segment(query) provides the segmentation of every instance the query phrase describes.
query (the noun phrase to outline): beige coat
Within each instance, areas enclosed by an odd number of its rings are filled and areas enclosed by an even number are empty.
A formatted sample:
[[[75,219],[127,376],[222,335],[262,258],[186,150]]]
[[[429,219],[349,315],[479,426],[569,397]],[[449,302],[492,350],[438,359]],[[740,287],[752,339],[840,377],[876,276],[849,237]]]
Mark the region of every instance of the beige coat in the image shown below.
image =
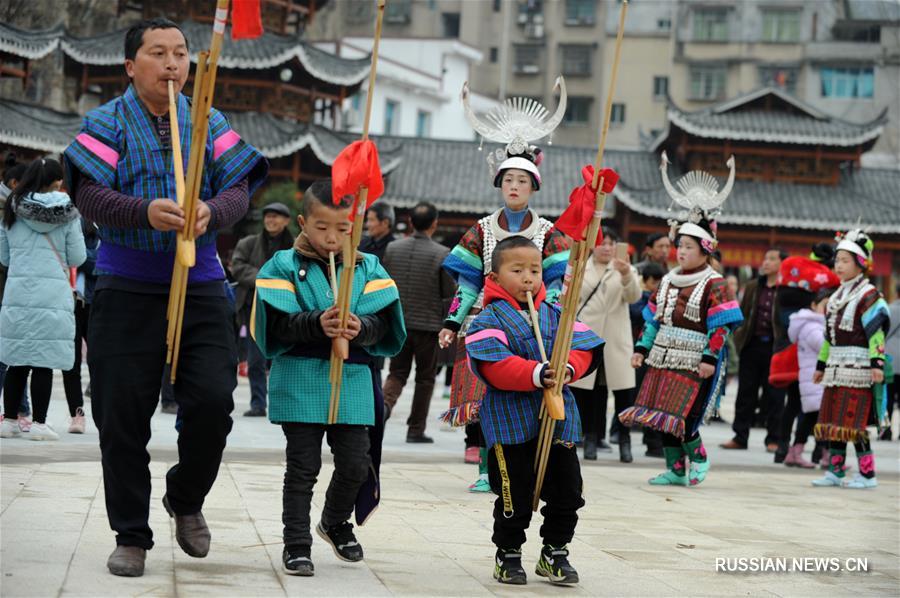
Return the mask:
[[[631,266],[631,274],[623,278],[612,266],[611,261],[605,268],[592,259],[587,264],[581,291],[579,319],[606,341],[604,348],[604,365],[606,384],[610,390],[632,389],[635,385],[635,374],[630,363],[633,352],[633,342],[629,312],[629,304],[638,300],[641,295],[638,272]],[[575,388],[590,389],[594,387],[596,374],[592,374],[572,384]],[[586,304],[585,302],[599,282],[600,286]]]

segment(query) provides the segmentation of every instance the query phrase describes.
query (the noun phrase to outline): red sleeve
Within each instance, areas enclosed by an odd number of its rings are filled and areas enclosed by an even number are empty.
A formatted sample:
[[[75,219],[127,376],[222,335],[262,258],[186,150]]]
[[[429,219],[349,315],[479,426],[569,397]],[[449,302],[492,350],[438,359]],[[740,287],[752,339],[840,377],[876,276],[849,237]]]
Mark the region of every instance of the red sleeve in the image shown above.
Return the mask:
[[[585,350],[574,350],[570,352],[568,363],[575,369],[573,381],[580,379],[587,371],[593,360],[593,351]]]
[[[525,392],[537,390],[533,383],[532,378],[533,371],[538,362],[517,356],[512,356],[497,362],[473,361],[480,374],[490,386],[500,390]]]

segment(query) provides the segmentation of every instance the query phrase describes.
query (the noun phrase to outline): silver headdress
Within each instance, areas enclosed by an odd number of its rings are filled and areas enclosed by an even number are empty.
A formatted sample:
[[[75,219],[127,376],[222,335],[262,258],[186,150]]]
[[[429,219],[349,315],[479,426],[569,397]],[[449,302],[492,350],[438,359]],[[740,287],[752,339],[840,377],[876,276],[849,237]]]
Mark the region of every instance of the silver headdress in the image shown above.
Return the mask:
[[[708,239],[711,243],[716,243],[714,219],[721,211],[721,206],[729,196],[733,187],[735,176],[735,158],[731,156],[726,163],[730,170],[727,181],[721,190],[715,177],[704,171],[690,171],[676,181],[677,189],[671,183],[667,174],[668,159],[665,150],[661,156],[660,168],[663,184],[673,203],[683,207],[675,219],[668,220],[671,227],[670,237],[674,238],[676,230],[690,235]],[[707,231],[698,225],[704,219],[710,222],[712,230]],[[690,232],[680,230],[683,228],[690,229]],[[684,223],[678,228],[679,221]]]
[[[519,97],[509,98],[501,105],[492,109],[485,114],[483,119],[479,119],[470,106],[468,83],[464,83],[461,95],[466,118],[476,132],[482,136],[480,150],[485,139],[506,144],[505,149],[498,149],[488,155],[487,159],[492,171],[492,175],[496,174],[496,166],[512,156],[523,156],[535,163],[540,161],[537,159],[538,149],[530,143],[550,136],[552,141],[552,134],[562,121],[567,105],[567,93],[564,79],[561,75],[556,80],[553,90],[560,89],[560,97],[556,112],[551,115],[549,110],[540,103],[530,98]]]

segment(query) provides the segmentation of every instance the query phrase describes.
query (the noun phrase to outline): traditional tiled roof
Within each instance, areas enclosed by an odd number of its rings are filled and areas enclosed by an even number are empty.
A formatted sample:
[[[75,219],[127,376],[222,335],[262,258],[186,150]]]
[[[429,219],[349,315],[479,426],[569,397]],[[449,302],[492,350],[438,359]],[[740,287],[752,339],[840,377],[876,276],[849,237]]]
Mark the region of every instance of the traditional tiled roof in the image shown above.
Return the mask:
[[[19,29],[4,23],[0,22],[0,52],[7,52],[31,60],[36,60],[44,57],[57,48],[61,38],[65,32],[61,25],[51,29],[32,31],[27,31]]]
[[[77,114],[59,112],[39,106],[0,98],[0,143],[12,145],[49,153],[60,153],[67,147],[78,133],[81,127],[82,118]]]
[[[900,212],[897,208],[897,191],[900,187],[900,170],[862,169],[843,172],[838,186],[766,183],[737,180],[719,221],[725,224],[768,226],[831,231],[853,227],[859,222],[873,233],[900,234]],[[411,207],[420,201],[431,201],[443,212],[487,214],[501,204],[500,192],[493,187],[485,156],[478,143],[414,138],[377,137],[382,169],[388,175],[384,200],[399,207]],[[321,162],[330,165],[343,147],[357,137],[347,133],[337,133],[323,127],[281,120],[267,114],[237,113],[228,115],[233,128],[269,158],[279,158],[309,147]],[[81,129],[81,116],[0,98],[0,142],[48,152],[61,152]],[[621,177],[612,197],[634,211],[651,217],[670,218],[670,199],[662,185],[658,155],[653,151],[607,149],[604,164],[616,169]],[[532,204],[544,217],[555,218],[566,208],[571,188],[581,184],[580,168],[594,159],[595,149],[547,145],[541,168],[543,187],[533,198]],[[610,216],[615,201],[609,200],[605,211]],[[672,171],[673,181],[680,174]]]
[[[280,119],[268,114],[246,112],[227,114],[231,126],[245,139],[257,148],[268,158],[272,159],[290,155],[308,146],[321,162],[330,166],[343,148],[358,136],[336,132],[319,125],[301,123]],[[379,143],[381,168],[385,174],[395,169],[401,160],[400,143]]]
[[[875,233],[900,233],[900,212],[897,208],[896,191],[900,186],[900,170],[861,169],[843,174],[837,187],[781,183],[760,183],[738,180],[719,220],[727,224],[785,227],[830,231],[855,226],[858,220]],[[489,213],[501,205],[499,191],[492,187],[490,172],[476,142],[446,141],[402,138],[403,160],[388,178],[384,199],[400,207],[410,207],[420,201],[430,201],[444,212]],[[658,155],[653,151],[611,149],[605,152],[605,165],[615,168],[622,176],[614,192],[615,199],[634,211],[651,217],[670,218],[673,214],[668,211],[671,201],[662,185]],[[545,159],[540,168],[543,182],[541,190],[532,197],[532,204],[542,215],[554,218],[566,208],[571,188],[581,184],[580,170],[583,165],[593,161],[595,149],[564,147],[546,146]],[[613,207],[607,201],[607,216]],[[386,141],[380,138],[379,147]]]
[[[779,89],[770,87],[757,90],[714,106],[692,112],[681,110],[670,100],[668,110],[669,123],[693,135],[706,138],[775,143],[821,145],[848,147],[875,142],[883,131],[887,118],[887,110],[870,122],[859,124],[851,123],[826,114]],[[739,108],[768,94],[772,95],[796,108],[792,112]]]
[[[371,58],[350,59],[338,57],[295,37],[265,32],[260,38],[236,41],[230,40],[230,33],[226,32],[219,64],[222,68],[263,69],[278,66],[296,58],[313,77],[334,85],[355,86],[368,76]],[[25,31],[0,23],[0,50],[30,59],[42,58],[60,46],[67,55],[79,63],[93,65],[121,65],[124,61],[124,30],[105,33],[89,38],[79,38],[69,35],[61,26],[51,30]],[[212,26],[191,21],[180,23],[191,49],[191,59],[196,62],[198,51],[209,47]]]
[[[357,138],[353,135],[337,133],[319,125],[299,123],[278,119],[270,114],[250,113],[227,113],[231,126],[245,139],[260,150],[267,158],[274,159],[292,154],[308,146],[322,163],[331,165],[339,152],[351,141]],[[83,117],[74,113],[63,113],[39,106],[0,98],[0,143],[23,147],[49,153],[57,153],[63,151],[80,131]],[[397,141],[380,143],[381,166],[384,173],[392,171],[401,162],[400,145]]]

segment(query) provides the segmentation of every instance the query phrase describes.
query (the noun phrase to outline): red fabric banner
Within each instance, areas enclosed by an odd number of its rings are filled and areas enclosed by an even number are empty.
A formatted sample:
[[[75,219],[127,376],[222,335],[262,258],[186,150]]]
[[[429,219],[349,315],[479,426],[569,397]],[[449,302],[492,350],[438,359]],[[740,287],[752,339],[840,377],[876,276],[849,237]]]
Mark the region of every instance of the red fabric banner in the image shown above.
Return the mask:
[[[587,165],[582,168],[582,176],[585,182],[582,186],[574,188],[569,197],[570,205],[557,220],[555,225],[557,229],[565,233],[577,241],[584,240],[587,228],[593,216],[595,205],[596,191],[591,185],[593,181],[594,169],[592,165]],[[605,193],[611,193],[617,183],[619,176],[615,171],[609,168],[604,168],[599,172],[603,182],[601,190]],[[602,234],[598,234],[596,245],[602,243]]]
[[[351,195],[357,198],[361,186],[366,186],[368,190],[366,208],[372,205],[384,192],[384,184],[379,162],[378,152],[374,143],[370,140],[359,140],[348,145],[339,154],[332,165],[332,179],[333,203],[337,205],[344,196]]]
[[[260,0],[233,0],[233,5],[231,19],[232,23],[231,36],[233,40],[242,39],[253,39],[261,36],[263,32],[263,27],[261,19],[261,11]]]

